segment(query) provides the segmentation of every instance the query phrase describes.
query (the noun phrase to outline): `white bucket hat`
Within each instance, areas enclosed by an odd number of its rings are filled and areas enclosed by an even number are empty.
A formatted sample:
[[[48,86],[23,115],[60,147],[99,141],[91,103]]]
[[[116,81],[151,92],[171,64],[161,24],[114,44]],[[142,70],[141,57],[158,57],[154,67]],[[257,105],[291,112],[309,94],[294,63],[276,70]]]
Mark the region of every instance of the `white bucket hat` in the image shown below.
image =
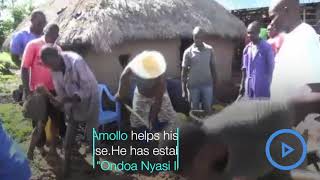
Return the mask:
[[[164,57],[160,52],[156,51],[143,51],[143,52],[137,55],[128,65],[128,66],[135,74],[141,78],[146,79],[154,79],[165,73],[167,65]]]

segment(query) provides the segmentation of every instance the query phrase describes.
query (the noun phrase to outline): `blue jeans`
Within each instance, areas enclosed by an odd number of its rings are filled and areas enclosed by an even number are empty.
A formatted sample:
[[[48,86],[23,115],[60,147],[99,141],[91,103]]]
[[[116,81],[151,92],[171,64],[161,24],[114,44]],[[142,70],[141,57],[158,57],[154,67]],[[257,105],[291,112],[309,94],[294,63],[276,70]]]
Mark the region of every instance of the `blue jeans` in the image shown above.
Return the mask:
[[[213,89],[212,85],[207,85],[205,86],[195,87],[189,88],[189,101],[191,105],[191,110],[204,110],[208,112],[210,112],[212,108],[213,98]],[[200,108],[200,103],[202,106],[202,108]]]

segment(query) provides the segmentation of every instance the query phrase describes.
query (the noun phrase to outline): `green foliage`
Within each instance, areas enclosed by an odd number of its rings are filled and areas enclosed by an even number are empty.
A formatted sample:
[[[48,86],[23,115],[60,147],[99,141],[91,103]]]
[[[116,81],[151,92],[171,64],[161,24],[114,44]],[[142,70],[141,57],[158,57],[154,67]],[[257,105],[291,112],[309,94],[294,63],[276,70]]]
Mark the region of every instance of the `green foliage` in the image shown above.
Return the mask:
[[[26,16],[30,15],[30,14],[34,8],[32,5],[27,6],[25,5],[21,5],[17,6],[13,6],[12,8],[9,8],[11,13],[12,18],[11,19],[9,18],[4,20],[0,20],[0,45],[1,47],[3,43],[7,36],[14,31],[17,27],[23,20]]]
[[[9,33],[10,34],[13,30],[13,21],[10,19],[6,19],[8,20],[0,20],[0,46],[2,45],[5,40],[5,39]]]
[[[24,6],[17,6],[13,8],[12,7],[11,13],[14,20],[13,25],[13,29],[15,29],[23,20],[26,16],[30,14],[30,12],[28,8]]]
[[[21,78],[20,80],[19,76],[15,75],[0,75],[0,94],[8,94],[12,92],[13,90],[18,88],[19,84],[21,84]]]
[[[11,57],[9,53],[7,52],[1,52],[0,55],[0,61],[4,61],[12,63],[13,66],[15,64],[11,61]]]
[[[30,135],[32,131],[32,128],[31,121],[27,119],[23,118],[21,111],[21,106],[14,104],[0,104],[0,115],[3,120],[3,123],[2,121],[4,127],[11,136],[18,142],[22,142],[27,140]]]
[[[11,69],[16,69],[18,68],[12,61],[9,53],[5,52],[1,53],[0,54],[0,75],[5,75],[12,74],[10,70]]]

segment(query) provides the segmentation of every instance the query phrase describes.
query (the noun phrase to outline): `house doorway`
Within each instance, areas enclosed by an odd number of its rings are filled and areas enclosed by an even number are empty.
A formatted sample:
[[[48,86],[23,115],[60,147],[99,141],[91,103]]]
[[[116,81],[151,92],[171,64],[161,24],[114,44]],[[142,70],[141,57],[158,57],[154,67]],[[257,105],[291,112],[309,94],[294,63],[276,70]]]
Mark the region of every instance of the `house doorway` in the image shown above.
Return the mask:
[[[182,63],[184,51],[193,44],[193,39],[189,37],[181,37],[180,44],[180,62]]]

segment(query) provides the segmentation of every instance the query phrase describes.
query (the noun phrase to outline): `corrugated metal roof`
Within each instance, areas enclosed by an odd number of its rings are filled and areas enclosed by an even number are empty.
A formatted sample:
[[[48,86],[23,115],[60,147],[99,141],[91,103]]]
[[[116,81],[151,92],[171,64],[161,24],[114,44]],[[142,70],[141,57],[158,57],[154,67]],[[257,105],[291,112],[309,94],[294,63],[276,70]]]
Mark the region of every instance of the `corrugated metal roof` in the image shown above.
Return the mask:
[[[246,9],[259,8],[267,7],[270,5],[271,1],[272,0],[214,0],[219,3],[227,9],[230,10]],[[302,4],[315,3],[320,2],[320,0],[300,0],[300,4]]]

